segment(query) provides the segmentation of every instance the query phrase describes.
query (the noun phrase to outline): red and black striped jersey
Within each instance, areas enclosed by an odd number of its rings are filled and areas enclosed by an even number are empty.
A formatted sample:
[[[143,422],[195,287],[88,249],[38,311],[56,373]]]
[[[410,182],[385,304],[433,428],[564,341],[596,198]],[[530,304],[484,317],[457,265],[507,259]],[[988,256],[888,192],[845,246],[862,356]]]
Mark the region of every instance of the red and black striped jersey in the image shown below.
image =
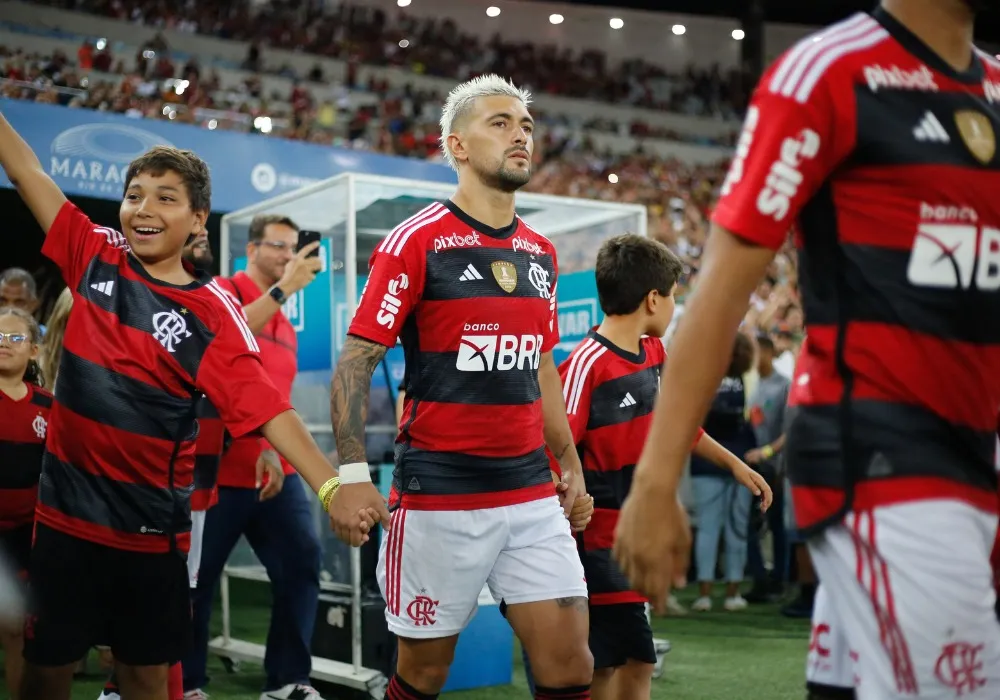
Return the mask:
[[[47,391],[27,382],[27,394],[20,399],[15,400],[0,390],[0,531],[7,531],[33,522],[42,460],[53,396]]]
[[[406,401],[397,444],[392,505],[402,502],[408,508],[461,510],[507,505],[550,496],[554,493],[544,446],[538,370],[541,354],[548,353],[559,340],[555,313],[557,262],[553,244],[515,217],[509,226],[498,230],[473,219],[450,202],[432,204],[398,226],[382,241],[370,259],[370,274],[349,333],[390,347],[400,338],[404,347],[407,371]]]
[[[59,266],[75,301],[64,336],[64,346],[42,468],[36,519],[51,528],[107,546],[141,552],[187,551],[190,539],[190,495],[193,488],[196,418],[200,398],[205,395],[218,410],[229,431],[237,437],[251,432],[290,407],[264,373],[255,341],[237,304],[207,277],[183,286],[153,279],[125,246],[121,233],[95,225],[71,203],[65,204],[49,231],[42,251]]]
[[[634,471],[647,437],[660,385],[660,374],[667,357],[662,343],[658,338],[642,337],[638,354],[621,349],[593,329],[559,367],[569,422],[582,463],[587,491],[594,499],[594,514],[586,530],[577,535],[581,558],[585,571],[591,605],[599,605],[646,601],[643,596],[633,591],[612,557],[611,552],[620,509],[631,488]],[[558,467],[551,455],[553,470],[558,472]],[[695,444],[704,432],[699,430]]]
[[[221,457],[224,451],[226,440],[226,430],[218,412],[208,399],[203,397],[199,403],[197,412],[198,434],[195,444],[195,457],[193,477],[194,488],[191,498],[191,511],[206,511],[218,502],[218,479]]]
[[[926,498],[958,498],[990,512],[998,510],[993,456],[1000,391],[1000,156],[1000,67],[994,59],[971,48],[971,65],[964,73],[954,70],[887,12],[858,14],[800,42],[770,66],[757,87],[713,221],[753,243],[778,249],[794,225],[808,337],[797,363],[789,404],[797,407],[785,450],[799,527],[812,531],[836,520],[845,510]]]

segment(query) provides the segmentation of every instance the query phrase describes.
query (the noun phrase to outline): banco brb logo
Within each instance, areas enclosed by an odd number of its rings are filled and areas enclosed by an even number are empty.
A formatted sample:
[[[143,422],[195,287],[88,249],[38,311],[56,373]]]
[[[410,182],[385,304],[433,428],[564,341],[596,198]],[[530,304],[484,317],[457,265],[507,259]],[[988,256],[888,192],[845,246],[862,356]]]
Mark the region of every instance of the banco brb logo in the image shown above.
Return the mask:
[[[988,227],[948,224],[921,224],[916,236],[907,269],[907,278],[910,283],[919,286],[949,289],[968,289],[972,287],[985,291],[1000,290],[1000,230]]]
[[[460,341],[456,362],[456,370],[467,372],[480,372],[536,369],[538,368],[542,343],[542,335],[463,335]]]

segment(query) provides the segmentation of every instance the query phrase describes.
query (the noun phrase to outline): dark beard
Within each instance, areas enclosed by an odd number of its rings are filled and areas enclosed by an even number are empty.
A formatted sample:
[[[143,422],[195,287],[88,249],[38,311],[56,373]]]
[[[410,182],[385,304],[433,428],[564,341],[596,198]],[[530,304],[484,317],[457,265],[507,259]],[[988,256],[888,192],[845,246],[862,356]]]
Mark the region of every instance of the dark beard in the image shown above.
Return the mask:
[[[508,169],[502,164],[494,173],[486,178],[486,182],[493,188],[504,192],[511,193],[515,192],[529,182],[531,177],[530,169],[527,171],[516,171]]]
[[[205,252],[205,254],[199,257],[194,254],[188,254],[184,255],[184,259],[192,265],[197,270],[208,273],[211,273],[211,269],[214,262],[214,259],[210,250]]]

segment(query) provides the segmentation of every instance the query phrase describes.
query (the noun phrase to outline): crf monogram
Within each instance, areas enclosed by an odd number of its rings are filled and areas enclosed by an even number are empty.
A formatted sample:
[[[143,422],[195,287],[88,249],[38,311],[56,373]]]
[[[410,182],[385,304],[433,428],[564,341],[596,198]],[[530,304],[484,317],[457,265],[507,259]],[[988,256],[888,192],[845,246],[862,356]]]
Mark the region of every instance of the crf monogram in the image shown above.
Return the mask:
[[[35,417],[32,423],[32,427],[35,432],[37,437],[41,439],[44,439],[46,435],[47,423],[44,417],[40,414]]]
[[[175,345],[179,344],[183,339],[190,337],[192,333],[188,331],[185,318],[175,310],[167,312],[160,312],[154,315],[152,319],[154,333],[154,337],[170,353],[175,353]]]
[[[986,680],[983,676],[983,663],[979,656],[985,645],[981,644],[974,645],[964,642],[954,642],[944,646],[935,666],[935,675],[938,681],[955,691],[956,697],[961,697],[967,693],[972,693],[986,685]]]
[[[436,608],[439,602],[423,595],[419,595],[411,601],[407,607],[407,613],[417,626],[429,626],[436,623],[435,616],[436,612]]]

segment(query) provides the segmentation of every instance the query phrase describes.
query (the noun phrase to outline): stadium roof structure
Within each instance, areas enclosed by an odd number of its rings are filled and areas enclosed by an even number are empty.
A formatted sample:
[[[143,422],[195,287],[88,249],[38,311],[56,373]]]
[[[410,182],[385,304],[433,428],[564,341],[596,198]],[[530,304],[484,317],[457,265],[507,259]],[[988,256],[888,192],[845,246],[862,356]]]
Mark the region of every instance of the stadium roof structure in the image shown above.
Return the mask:
[[[821,26],[829,25],[855,12],[871,10],[878,5],[878,0],[838,0],[828,1],[806,0],[763,0],[765,21],[773,22]],[[747,12],[748,0],[565,0],[571,5],[580,5],[627,8],[651,11],[678,13],[718,17],[742,17]],[[976,39],[1000,45],[1000,6],[982,13],[977,23]]]

